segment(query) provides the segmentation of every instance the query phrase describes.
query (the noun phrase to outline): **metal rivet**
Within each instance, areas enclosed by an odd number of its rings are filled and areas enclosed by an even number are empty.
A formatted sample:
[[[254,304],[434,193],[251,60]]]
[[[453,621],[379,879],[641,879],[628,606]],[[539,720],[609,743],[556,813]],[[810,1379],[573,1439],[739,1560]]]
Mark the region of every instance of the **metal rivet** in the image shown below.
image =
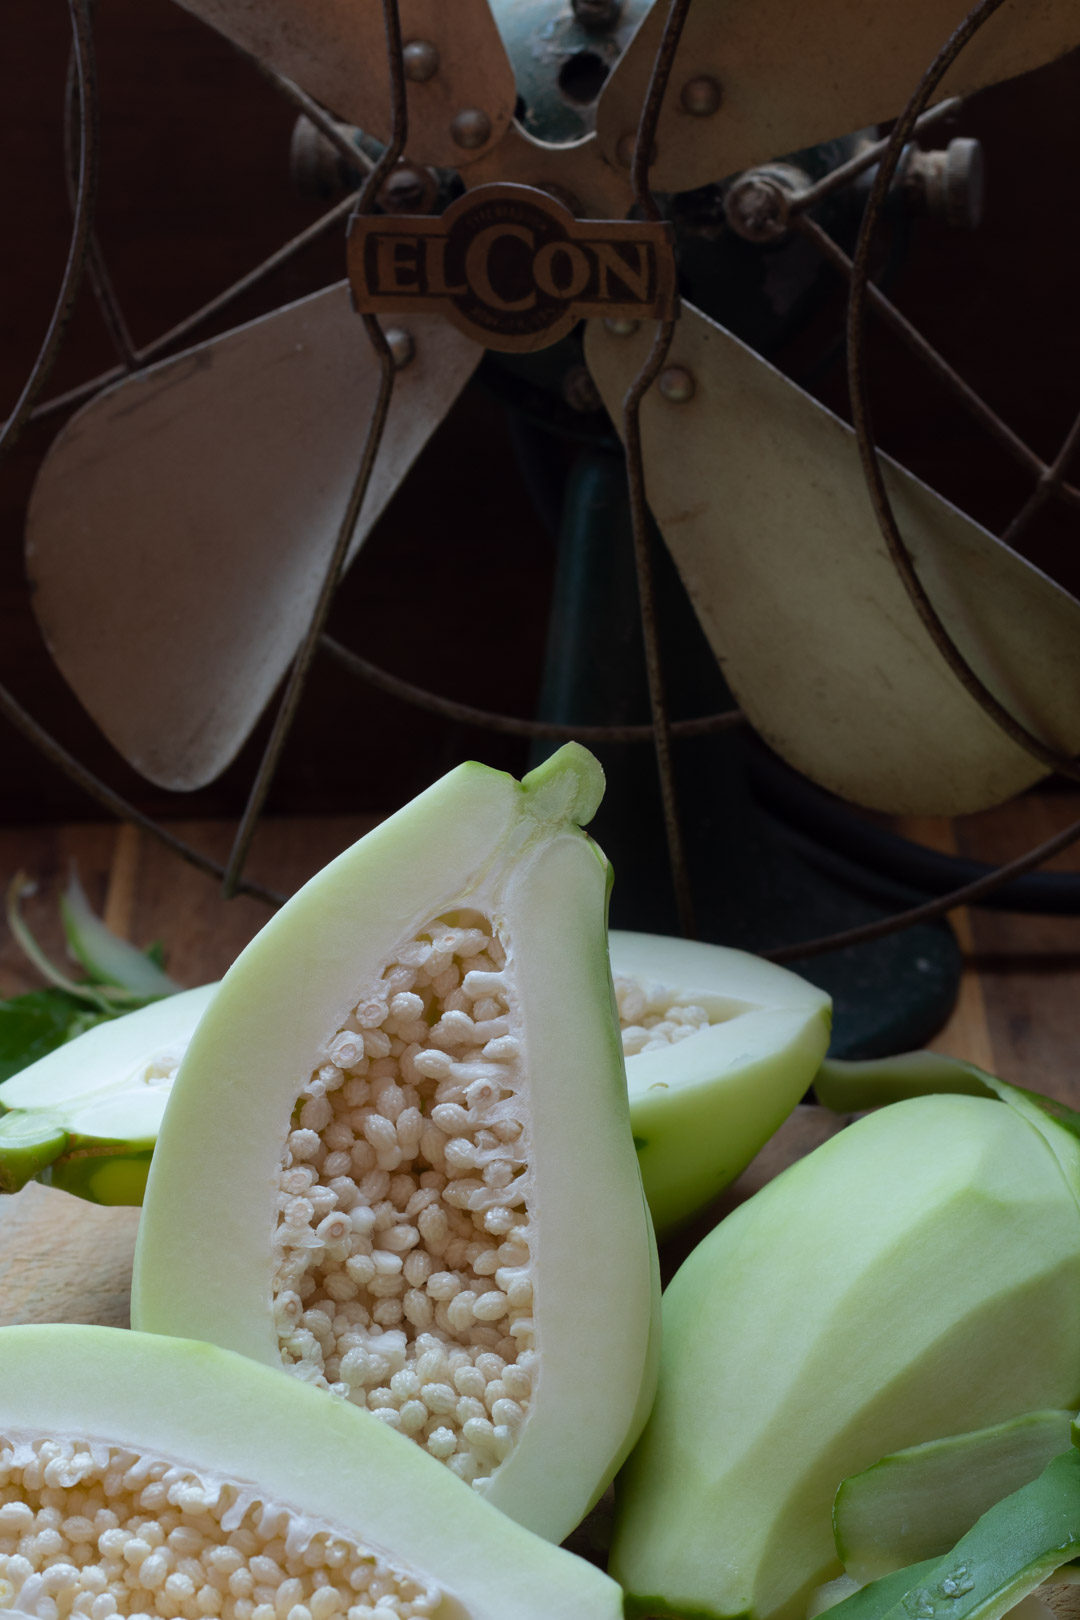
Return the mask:
[[[392,327],[386,330],[384,335],[394,361],[395,369],[399,371],[408,366],[415,356],[415,345],[411,334],[403,328]]]
[[[439,52],[434,44],[425,40],[412,40],[405,44],[402,57],[405,75],[408,80],[415,83],[427,82],[437,73],[440,63]]]
[[[572,9],[576,22],[589,31],[603,31],[613,28],[620,18],[623,8],[623,0],[572,0]]]
[[[634,319],[625,317],[610,317],[605,319],[604,324],[606,330],[613,335],[621,337],[632,336],[639,328],[640,322]]]
[[[680,366],[668,366],[661,373],[658,384],[661,395],[671,403],[684,404],[693,398],[696,390],[696,382],[692,373]]]
[[[491,135],[492,127],[490,118],[482,109],[470,108],[461,111],[455,115],[450,127],[452,138],[457,145],[465,149],[472,150],[485,146]]]
[[[722,101],[722,91],[719,82],[711,76],[701,75],[688,80],[684,85],[681,92],[681,105],[686,112],[696,117],[707,117],[717,113]]]
[[[630,131],[620,137],[616,149],[616,156],[618,161],[623,167],[628,168],[632,166],[637,139],[637,131]],[[650,163],[655,163],[657,158],[657,148],[654,143],[649,159]]]

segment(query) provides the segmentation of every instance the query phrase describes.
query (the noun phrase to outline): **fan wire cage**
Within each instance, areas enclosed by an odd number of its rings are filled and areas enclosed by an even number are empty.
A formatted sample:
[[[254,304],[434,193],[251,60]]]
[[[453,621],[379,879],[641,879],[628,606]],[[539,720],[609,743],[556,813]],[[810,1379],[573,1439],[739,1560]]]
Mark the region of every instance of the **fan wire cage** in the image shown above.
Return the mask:
[[[113,816],[137,826],[185,861],[221,881],[225,897],[244,892],[276,907],[285,898],[244,875],[248,853],[316,654],[321,650],[377,689],[450,720],[531,739],[652,743],[656,755],[671,876],[682,933],[694,938],[696,929],[672,760],[673,739],[714,733],[744,722],[738,710],[673,720],[665,696],[640,419],[641,402],[664,368],[676,323],[660,320],[647,358],[622,400],[622,431],[651,723],[625,726],[570,725],[489,712],[431,692],[387,672],[326,634],[324,626],[375,464],[394,389],[395,357],[376,317],[359,315],[378,362],[378,392],[361,440],[353,482],[312,612],[292,664],[225,865],[220,865],[112,789],[64,746],[0,684],[0,711],[52,763]],[[1080,490],[1066,480],[1068,464],[1080,441],[1078,415],[1052,462],[1040,458],[951,367],[871,280],[872,255],[887,196],[907,143],[958,105],[954,100],[926,107],[958,54],[1004,0],[979,0],[928,67],[890,133],[791,197],[783,228],[799,231],[848,282],[847,369],[852,420],[871,504],[895,569],[930,636],[954,675],[1001,731],[1047,768],[1080,783],[1080,763],[1051,749],[1004,708],[965,660],[920,582],[887,491],[871,423],[865,361],[867,311],[872,310],[958,399],[974,419],[1033,479],[1032,491],[1002,536],[1010,546],[1049,499],[1080,510]],[[280,266],[350,217],[367,214],[408,143],[404,46],[398,0],[382,0],[391,114],[390,136],[378,159],[366,159],[323,108],[301,88],[253,57],[253,63],[354,169],[359,161],[367,171],[360,187],[221,294],[145,346],[135,347],[102,256],[94,224],[100,150],[92,0],[67,0],[71,33],[66,126],[72,217],[67,258],[45,336],[11,414],[0,427],[0,457],[10,451],[24,426],[82,403],[119,378],[138,372],[273,274]],[[775,961],[787,961],[864,943],[985,898],[1080,840],[1080,818],[1019,856],[948,892],[866,924],[764,953]],[[119,359],[115,367],[72,390],[40,401],[83,280],[92,288]],[[671,0],[636,128],[630,174],[637,216],[658,222],[662,215],[649,181],[657,124],[691,0]],[[852,257],[810,215],[813,204],[877,165]]]

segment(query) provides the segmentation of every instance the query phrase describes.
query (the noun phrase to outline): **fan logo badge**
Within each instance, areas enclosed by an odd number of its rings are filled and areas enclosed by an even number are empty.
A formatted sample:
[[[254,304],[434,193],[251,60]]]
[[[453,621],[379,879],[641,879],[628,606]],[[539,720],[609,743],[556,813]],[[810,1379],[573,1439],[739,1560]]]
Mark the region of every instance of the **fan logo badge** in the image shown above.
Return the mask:
[[[490,349],[527,353],[556,343],[583,317],[672,319],[676,309],[676,272],[670,227],[663,223],[580,220],[548,193],[521,185],[500,184],[481,187],[456,200],[441,217],[357,216],[351,227],[348,244],[348,269],[355,307],[360,314],[442,313],[467,335]]]

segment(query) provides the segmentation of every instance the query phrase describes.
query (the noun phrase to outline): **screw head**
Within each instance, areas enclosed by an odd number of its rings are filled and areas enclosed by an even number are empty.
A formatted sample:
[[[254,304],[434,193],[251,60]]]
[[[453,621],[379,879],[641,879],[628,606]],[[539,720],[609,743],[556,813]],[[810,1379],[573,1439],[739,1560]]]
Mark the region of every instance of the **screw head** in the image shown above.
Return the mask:
[[[751,242],[762,243],[778,240],[787,231],[790,208],[790,194],[776,177],[765,172],[751,170],[738,177],[728,188],[724,198],[724,210],[728,224],[738,235]]]
[[[437,178],[430,171],[405,162],[394,169],[379,190],[377,202],[384,211],[391,214],[421,214],[429,212],[434,203],[438,188]]]
[[[417,39],[407,42],[403,49],[403,62],[405,77],[410,81],[416,83],[428,82],[437,72],[440,64],[438,48],[432,42]]]
[[[665,368],[660,374],[658,385],[661,396],[671,403],[680,404],[687,403],[693,398],[696,391],[696,381],[692,373],[684,367],[673,365]]]
[[[609,317],[604,320],[605,329],[614,336],[625,337],[633,335],[640,328],[640,321],[627,317]]]
[[[406,329],[398,327],[387,328],[384,335],[394,362],[395,370],[400,371],[409,365],[415,356],[415,345],[412,336]]]
[[[474,108],[467,108],[458,112],[453,119],[450,128],[453,142],[464,149],[474,150],[484,146],[490,138],[492,130],[491,120],[485,110]]]
[[[708,117],[714,115],[719,109],[723,99],[721,86],[716,79],[708,75],[701,75],[688,80],[683,86],[680,99],[683,110],[694,117]]]

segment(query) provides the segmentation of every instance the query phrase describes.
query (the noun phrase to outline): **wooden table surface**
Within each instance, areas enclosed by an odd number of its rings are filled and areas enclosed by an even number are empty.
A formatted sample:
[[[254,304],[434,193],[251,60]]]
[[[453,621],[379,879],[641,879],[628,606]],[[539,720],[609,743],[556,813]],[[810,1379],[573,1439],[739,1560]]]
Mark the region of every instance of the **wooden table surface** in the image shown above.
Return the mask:
[[[144,833],[111,823],[0,829],[0,882],[21,871],[38,886],[25,905],[26,920],[55,960],[64,960],[56,902],[73,860],[91,900],[114,930],[142,945],[161,938],[171,974],[184,986],[218,977],[267,918],[267,906],[248,897],[224,903],[213,880],[179,861]],[[1080,1110],[1080,919],[984,911],[953,913],[952,920],[967,956],[958,1007],[931,1046],[975,1062],[1009,1080],[1050,1093]],[[127,1325],[130,1269],[139,1211],[98,1208],[33,1183],[12,1198],[0,1198],[0,1323],[70,1321]],[[993,861],[1008,859],[1080,816],[1080,794],[1047,790],[958,825],[924,819],[903,829],[928,844]],[[259,830],[249,875],[288,893],[373,824],[370,817],[269,819]],[[800,1109],[729,1193],[725,1202],[736,1201],[839,1125],[817,1109]],[[6,932],[0,944],[0,997],[39,987],[38,976]],[[221,861],[227,854],[231,828],[222,822],[172,823],[173,830]],[[1051,863],[1059,870],[1080,870],[1080,853],[1071,849]],[[677,1245],[688,1248],[693,1232]]]

